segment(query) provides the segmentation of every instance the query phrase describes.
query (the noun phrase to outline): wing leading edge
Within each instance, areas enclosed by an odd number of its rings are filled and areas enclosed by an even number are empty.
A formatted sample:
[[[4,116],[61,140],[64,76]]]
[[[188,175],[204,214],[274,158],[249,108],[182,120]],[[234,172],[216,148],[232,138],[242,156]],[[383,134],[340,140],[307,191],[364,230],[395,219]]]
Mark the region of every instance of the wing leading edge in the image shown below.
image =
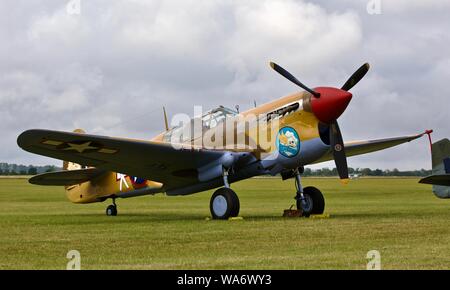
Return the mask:
[[[211,163],[221,158],[226,152],[192,148],[185,148],[177,149],[169,144],[148,141],[109,137],[77,133],[35,129],[23,132],[16,141],[20,147],[29,152],[93,167],[103,170],[123,173],[131,176],[135,176],[163,183],[165,189],[181,187],[198,182],[198,169]]]

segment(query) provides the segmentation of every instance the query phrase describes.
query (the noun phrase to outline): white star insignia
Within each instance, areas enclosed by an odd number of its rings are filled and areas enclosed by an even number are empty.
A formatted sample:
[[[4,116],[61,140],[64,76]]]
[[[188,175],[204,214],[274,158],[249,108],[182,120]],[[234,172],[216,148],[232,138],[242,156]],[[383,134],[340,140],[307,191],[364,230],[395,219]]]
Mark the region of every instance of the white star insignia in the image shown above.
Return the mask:
[[[93,142],[89,141],[82,144],[68,143],[67,144],[69,147],[62,149],[65,150],[73,150],[79,152],[77,153],[82,153],[86,150],[98,149],[97,147],[91,146],[89,145]]]

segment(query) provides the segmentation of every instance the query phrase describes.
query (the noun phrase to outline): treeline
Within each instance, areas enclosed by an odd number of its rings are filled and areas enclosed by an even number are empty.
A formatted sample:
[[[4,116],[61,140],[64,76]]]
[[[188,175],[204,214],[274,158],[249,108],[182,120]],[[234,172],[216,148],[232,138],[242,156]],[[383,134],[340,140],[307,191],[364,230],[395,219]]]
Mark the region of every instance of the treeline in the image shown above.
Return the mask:
[[[401,171],[397,169],[388,170],[376,169],[375,170],[368,168],[349,168],[349,172],[350,176],[405,176],[403,177],[412,176],[421,176],[419,177],[427,176],[432,174],[432,170],[425,170],[425,169],[405,171]],[[311,168],[306,168],[303,176],[319,176],[323,177],[332,176],[337,176],[338,174],[336,168],[331,169],[329,168],[325,168],[313,170],[309,169]]]
[[[0,163],[0,175],[34,175],[47,172],[52,172],[62,170],[62,168],[51,165],[41,166],[9,164],[7,163]],[[426,176],[431,175],[432,171],[423,169],[417,170],[405,171],[401,171],[397,169],[390,170],[386,170],[365,168],[356,168],[356,169],[349,167],[349,174],[355,176],[355,175],[360,176]],[[338,175],[336,168],[327,168],[317,169],[313,170],[309,168],[305,168],[303,176],[312,176],[329,177]]]
[[[0,175],[34,175],[47,172],[52,172],[54,171],[61,170],[61,168],[52,165],[40,166],[27,165],[23,165],[4,163],[0,163]]]

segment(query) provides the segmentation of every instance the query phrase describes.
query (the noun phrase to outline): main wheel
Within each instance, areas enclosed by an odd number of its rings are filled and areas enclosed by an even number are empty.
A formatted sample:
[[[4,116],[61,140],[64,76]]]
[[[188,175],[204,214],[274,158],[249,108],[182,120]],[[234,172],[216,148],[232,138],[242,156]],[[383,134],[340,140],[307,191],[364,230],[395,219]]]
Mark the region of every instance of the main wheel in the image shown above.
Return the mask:
[[[303,216],[309,217],[312,214],[321,214],[324,212],[325,206],[325,201],[323,195],[320,190],[314,187],[306,187],[303,191],[304,196],[306,200],[303,201],[299,199],[297,201],[297,209],[302,210],[303,212]]]
[[[239,199],[235,192],[229,188],[221,188],[216,190],[212,196],[210,202],[210,209],[213,219],[227,219],[230,217],[234,217],[238,216],[240,208],[240,204]]]
[[[106,215],[109,216],[117,216],[117,207],[114,205],[109,205],[106,210]]]

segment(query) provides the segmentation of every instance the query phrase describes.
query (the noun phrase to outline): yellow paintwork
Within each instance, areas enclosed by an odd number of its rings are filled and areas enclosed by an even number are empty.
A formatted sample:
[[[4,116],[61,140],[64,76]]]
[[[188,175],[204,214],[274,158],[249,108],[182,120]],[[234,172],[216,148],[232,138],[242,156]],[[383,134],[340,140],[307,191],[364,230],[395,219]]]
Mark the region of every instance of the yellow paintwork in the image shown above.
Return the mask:
[[[117,173],[109,172],[100,177],[77,185],[70,186],[66,186],[66,195],[69,200],[74,203],[89,203],[101,201],[106,198],[114,194],[129,192],[138,188],[133,186],[129,176],[124,176],[128,188],[123,181],[117,178]],[[162,184],[154,181],[147,181],[147,188],[154,189],[162,188]],[[119,187],[122,181],[122,189]]]
[[[296,102],[300,103],[299,109],[284,116],[278,119],[279,123],[279,129],[286,126],[294,128],[297,132],[301,140],[304,141],[319,137],[318,126],[319,121],[312,113],[304,110],[301,105],[304,98],[308,93],[302,92],[286,96],[241,113],[238,117],[244,120],[251,115],[263,116],[275,110]],[[125,177],[128,187],[118,177],[117,173],[109,172],[90,181],[80,184],[66,187],[66,193],[69,200],[74,203],[88,203],[102,201],[105,199],[121,192],[128,192],[134,190],[130,177]],[[276,150],[275,137],[278,131],[273,128],[272,121],[269,121],[265,133],[272,137],[270,141],[271,143],[269,152]],[[249,130],[244,132],[249,139],[261,133],[255,123],[249,123]],[[148,188],[161,188],[163,184],[152,181],[147,181]],[[163,137],[165,132],[163,132],[150,140],[163,143]],[[240,151],[232,144],[223,144],[227,150],[234,151]],[[260,152],[254,149],[253,153],[256,157],[260,158]],[[203,133],[206,134],[212,134],[211,130],[216,130],[213,128]],[[196,144],[184,144],[187,145],[197,147]],[[78,149],[75,145],[73,151]],[[83,144],[83,146],[89,146],[89,144]],[[258,141],[260,137],[255,137]],[[257,145],[261,144],[255,141]],[[74,169],[78,166],[72,166]]]

